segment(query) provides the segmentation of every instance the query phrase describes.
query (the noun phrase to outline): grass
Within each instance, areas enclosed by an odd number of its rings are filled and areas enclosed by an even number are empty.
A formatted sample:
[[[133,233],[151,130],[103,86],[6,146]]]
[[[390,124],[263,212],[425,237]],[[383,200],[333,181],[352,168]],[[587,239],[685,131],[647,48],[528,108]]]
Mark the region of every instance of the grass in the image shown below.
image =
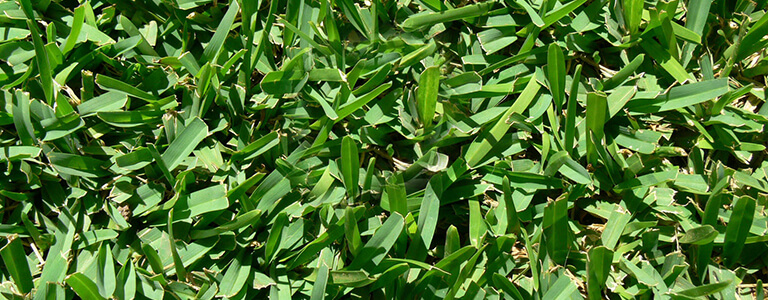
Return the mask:
[[[768,72],[768,4],[766,0],[702,1],[585,0],[384,0],[278,0],[274,1],[158,0],[0,0],[0,259],[0,298],[71,299],[322,299],[345,298],[404,299],[420,298],[561,299],[763,299],[768,271],[768,185],[766,84]]]

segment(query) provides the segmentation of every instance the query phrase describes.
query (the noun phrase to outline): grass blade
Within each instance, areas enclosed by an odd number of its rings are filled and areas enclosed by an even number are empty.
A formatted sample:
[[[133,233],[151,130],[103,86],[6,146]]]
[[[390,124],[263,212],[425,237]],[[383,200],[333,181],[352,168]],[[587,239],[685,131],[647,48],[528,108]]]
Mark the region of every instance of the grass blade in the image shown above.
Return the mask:
[[[351,137],[345,136],[342,140],[342,144],[341,151],[342,155],[341,162],[342,167],[341,172],[343,176],[345,187],[346,187],[350,203],[352,203],[354,198],[357,197],[357,193],[359,188],[359,157],[357,145]]]
[[[175,169],[182,161],[188,157],[197,146],[208,134],[208,128],[204,121],[196,117],[191,120],[184,130],[168,147],[162,154],[162,160],[169,170]]]
[[[449,22],[469,18],[481,16],[487,13],[495,3],[491,1],[469,5],[459,8],[451,9],[439,12],[433,12],[422,14],[413,15],[408,18],[399,26],[408,32],[413,31],[432,26],[436,24]]]
[[[213,36],[205,48],[201,59],[201,63],[208,62],[215,62],[219,54],[232,26],[240,8],[238,0],[231,1],[226,13],[220,22]]]
[[[601,144],[594,144],[597,142],[602,142],[604,135],[604,127],[607,120],[608,111],[607,98],[605,94],[600,92],[596,93],[588,93],[587,98],[587,107],[586,118],[588,134],[587,143],[587,161],[594,166],[598,164],[597,160],[599,155],[597,148],[604,146]]]
[[[96,84],[101,88],[105,90],[119,92],[123,93],[130,96],[150,102],[157,101],[159,97],[156,97],[138,88],[132,86],[126,83],[116,79],[100,74],[98,74],[95,80]]]
[[[710,225],[705,225],[703,226],[694,228],[687,231],[684,236],[680,239],[680,243],[686,244],[705,245],[710,243],[714,241],[718,234],[718,232]]]
[[[704,102],[720,96],[729,91],[727,79],[718,79],[688,84],[672,88],[667,93],[660,95],[654,99],[634,99],[629,102],[626,107],[630,112],[637,113],[654,113],[672,110],[689,106]]]
[[[352,254],[353,256],[357,256],[360,252],[362,245],[362,241],[360,237],[360,234],[357,223],[357,219],[355,217],[353,209],[350,206],[345,209],[344,221],[345,231],[345,237],[347,242],[347,246]]]
[[[628,223],[631,218],[631,214],[630,214],[620,207],[616,207],[611,213],[606,224],[606,227],[601,236],[603,245],[609,249],[614,249],[618,243],[619,240],[624,230]]]
[[[536,80],[530,80],[520,95],[515,101],[511,107],[507,110],[490,130],[478,136],[467,149],[465,155],[465,159],[470,167],[476,167],[479,162],[489,153],[494,144],[501,140],[511,126],[507,121],[512,114],[517,113],[521,113],[528,108],[533,101],[537,98],[540,86]]]
[[[587,283],[588,299],[603,299],[602,292],[605,287],[606,281],[609,275],[614,253],[609,249],[603,246],[599,246],[589,250],[588,255],[588,263],[587,267],[588,273]]]
[[[417,105],[420,119],[426,128],[431,128],[437,103],[440,75],[440,71],[438,67],[429,67],[422,72],[419,83],[419,88],[417,94]]]
[[[18,235],[12,235],[7,238],[7,244],[0,249],[0,254],[6,267],[18,289],[23,294],[29,293],[34,287],[32,276],[30,270],[25,253]]]
[[[723,249],[723,255],[726,265],[733,266],[738,260],[744,247],[754,216],[756,205],[755,200],[747,196],[743,196],[736,201],[731,219],[727,225]]]
[[[568,204],[567,197],[550,203],[547,206],[544,213],[544,219],[542,226],[544,229],[544,241],[547,252],[552,260],[559,264],[564,264],[569,252],[571,235],[570,236],[567,220],[567,206]]]
[[[487,230],[486,224],[481,212],[480,207],[479,201],[475,199],[469,201],[469,236],[470,244],[475,247],[479,247],[482,245],[484,236]]]
[[[566,73],[564,56],[561,48],[555,44],[551,44],[548,49],[547,72],[550,91],[554,99],[556,112],[560,112],[565,101],[565,77]]]
[[[392,247],[403,229],[404,225],[404,219],[399,213],[392,213],[368,242],[363,247],[360,253],[352,262],[347,269],[354,270],[358,270],[369,264],[377,265],[381,262]]]
[[[83,299],[106,299],[99,293],[98,288],[92,280],[86,276],[80,273],[74,273],[69,275],[65,280],[68,285],[72,287],[75,292]]]
[[[35,61],[39,72],[41,84],[46,101],[49,105],[53,105],[55,94],[53,82],[52,68],[50,64],[48,53],[46,49],[34,15],[34,12],[31,0],[21,0],[20,2],[27,19],[26,23],[29,30],[30,30],[33,41],[35,53]]]

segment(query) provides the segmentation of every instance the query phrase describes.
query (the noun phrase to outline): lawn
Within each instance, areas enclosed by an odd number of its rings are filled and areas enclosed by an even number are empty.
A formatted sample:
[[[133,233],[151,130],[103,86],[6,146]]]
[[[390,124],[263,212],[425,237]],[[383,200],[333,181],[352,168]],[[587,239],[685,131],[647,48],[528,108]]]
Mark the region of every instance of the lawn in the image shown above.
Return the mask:
[[[0,0],[0,298],[17,299],[578,299],[764,299],[768,275],[768,133],[768,92],[768,0],[147,0]]]

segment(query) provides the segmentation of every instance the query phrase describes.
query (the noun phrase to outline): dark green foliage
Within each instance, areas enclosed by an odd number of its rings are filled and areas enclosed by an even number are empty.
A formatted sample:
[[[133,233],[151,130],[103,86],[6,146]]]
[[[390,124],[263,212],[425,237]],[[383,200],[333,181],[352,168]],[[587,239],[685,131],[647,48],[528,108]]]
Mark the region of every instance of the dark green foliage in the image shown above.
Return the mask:
[[[768,71],[768,11],[766,0],[669,0],[519,0],[469,1],[447,0],[137,0],[0,0],[0,298],[71,299],[333,299],[337,298],[642,299],[740,298],[763,297],[768,253],[768,188],[766,78]]]

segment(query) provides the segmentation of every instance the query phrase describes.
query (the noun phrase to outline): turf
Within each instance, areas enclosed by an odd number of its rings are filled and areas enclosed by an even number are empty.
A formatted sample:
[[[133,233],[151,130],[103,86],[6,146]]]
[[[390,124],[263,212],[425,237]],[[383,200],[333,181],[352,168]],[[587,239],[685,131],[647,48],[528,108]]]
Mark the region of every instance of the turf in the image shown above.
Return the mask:
[[[768,74],[768,5],[767,0],[490,0],[274,0],[0,0],[0,299],[86,299],[432,299],[746,299],[766,297],[763,282],[768,276],[768,187],[766,79]]]

